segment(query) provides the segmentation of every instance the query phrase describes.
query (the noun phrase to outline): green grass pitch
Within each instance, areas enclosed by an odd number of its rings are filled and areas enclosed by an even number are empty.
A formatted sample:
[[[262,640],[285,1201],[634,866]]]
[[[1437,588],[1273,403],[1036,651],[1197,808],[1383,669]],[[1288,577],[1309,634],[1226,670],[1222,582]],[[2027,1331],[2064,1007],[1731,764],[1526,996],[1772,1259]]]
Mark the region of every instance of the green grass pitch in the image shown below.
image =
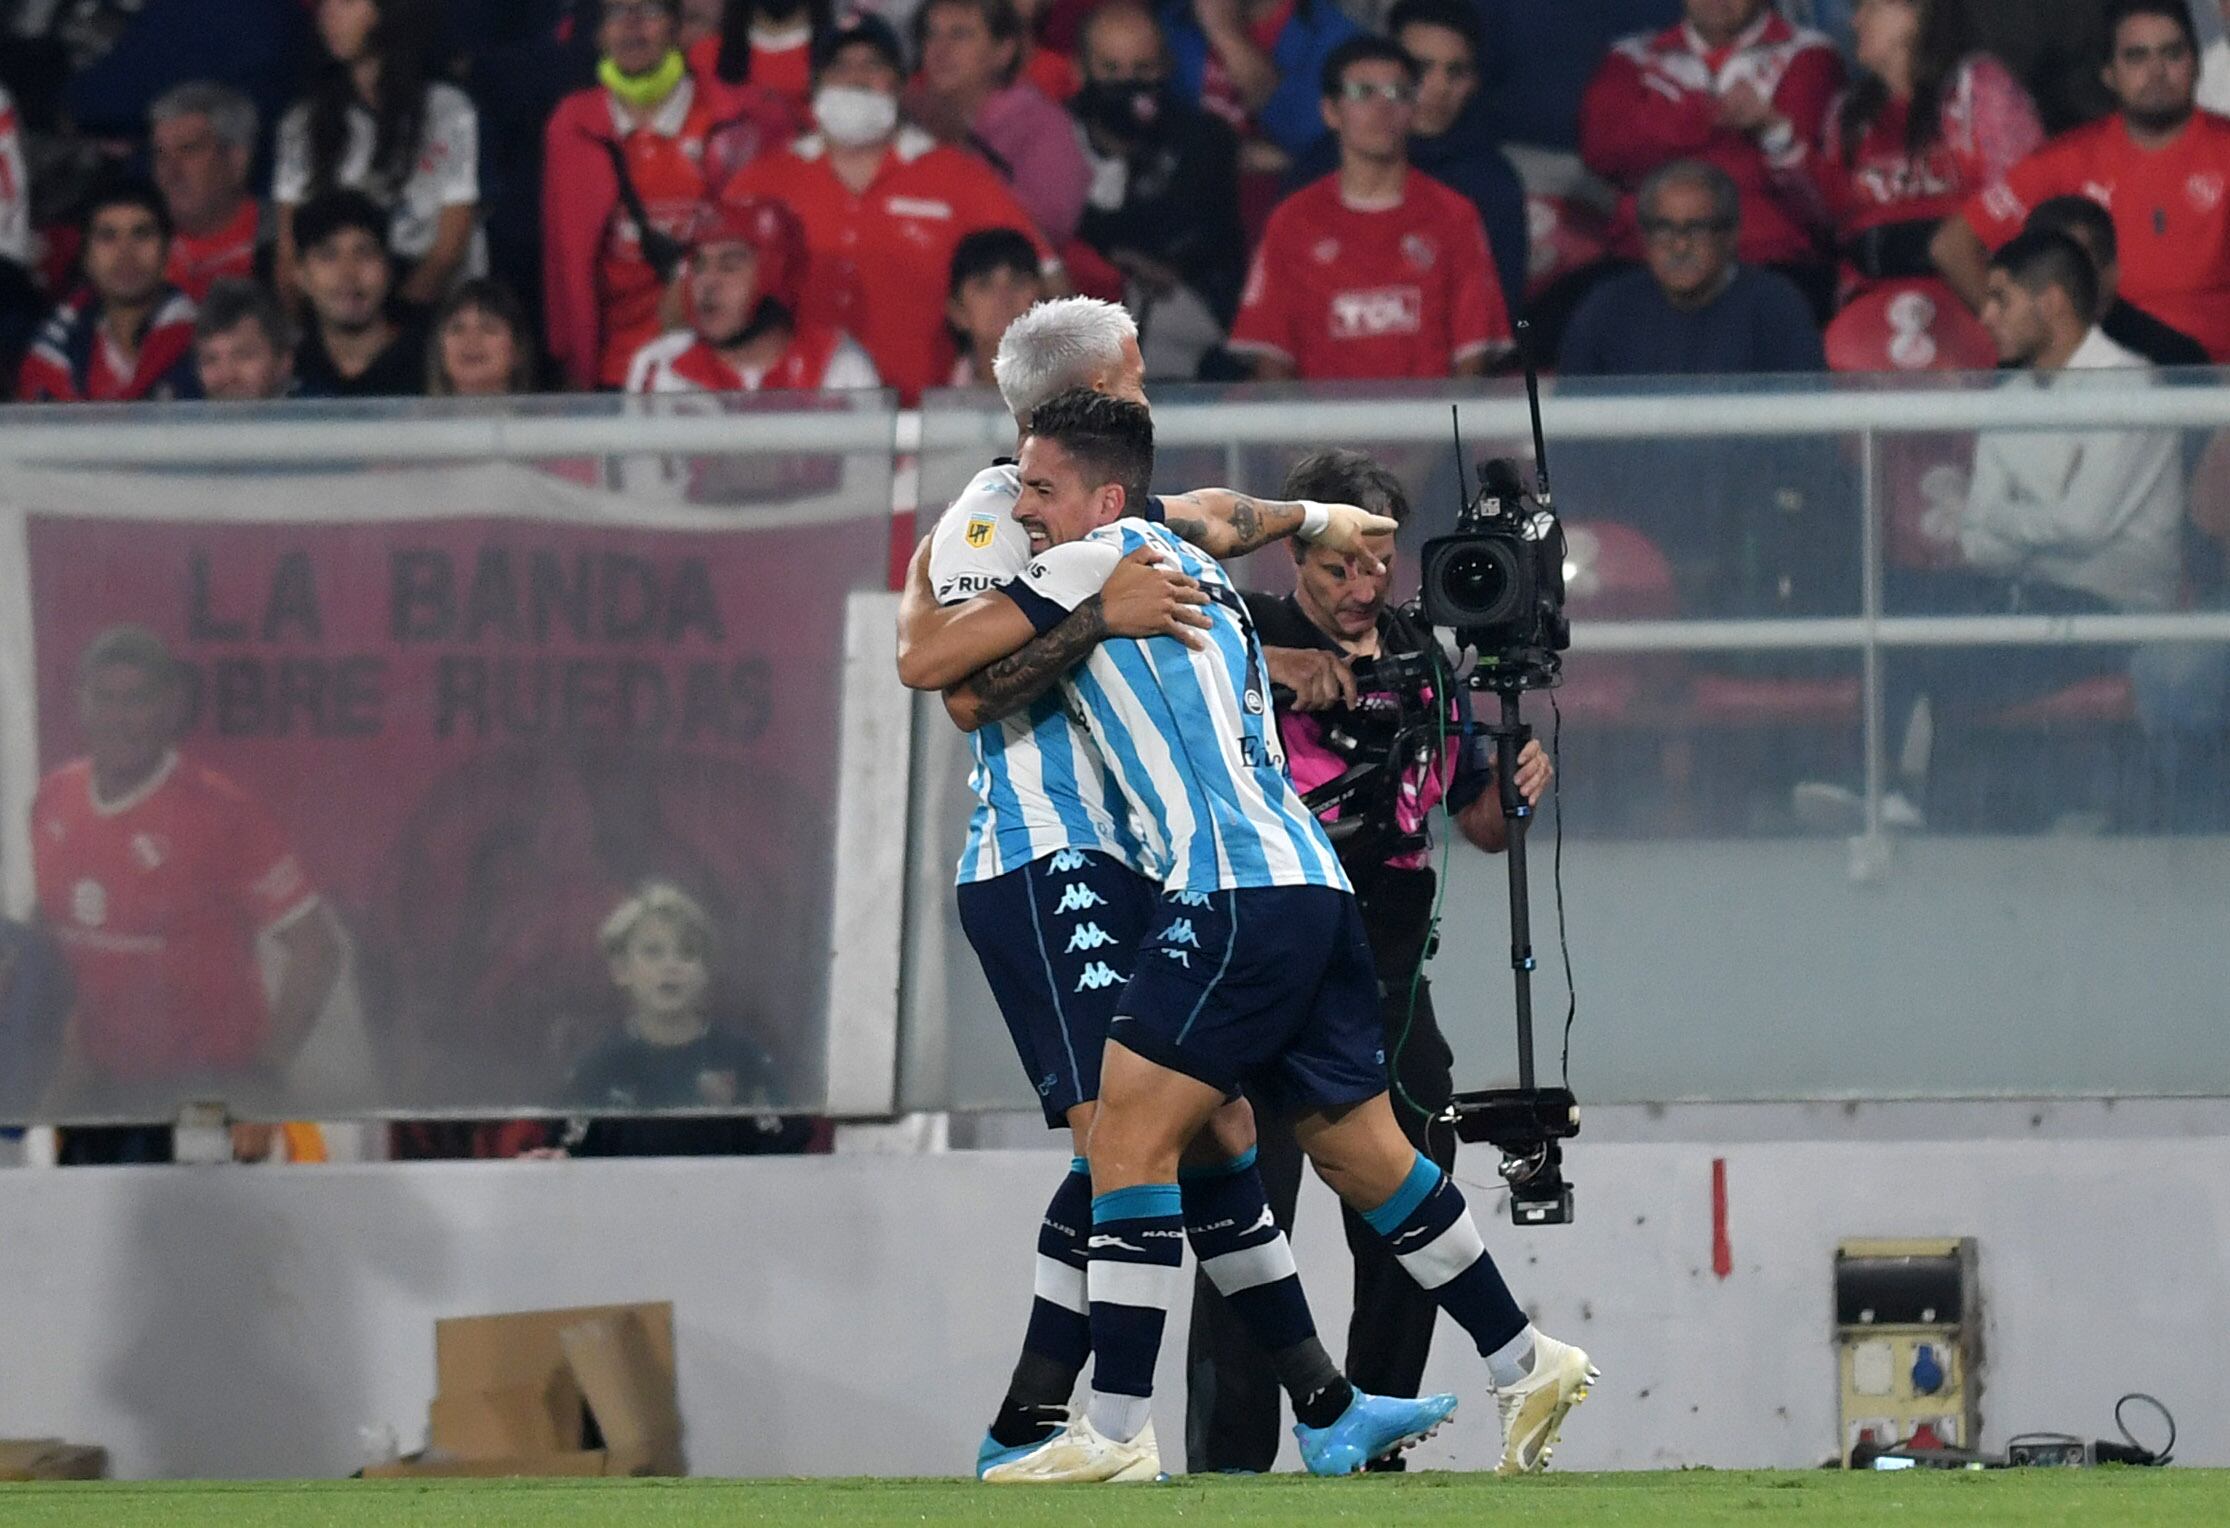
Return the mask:
[[[1719,1472],[1560,1474],[1507,1483],[1488,1476],[1446,1473],[1322,1482],[1292,1475],[1253,1479],[1187,1478],[1156,1486],[1093,1488],[992,1488],[953,1480],[409,1482],[359,1483],[0,1485],[0,1524],[42,1528],[307,1528],[729,1528],[741,1524],[827,1524],[851,1527],[1056,1524],[1064,1528],[1129,1528],[1133,1525],[1358,1525],[1455,1524],[1513,1528],[1698,1528],[1789,1522],[1812,1528],[1928,1528],[2140,1525],[2144,1528],[2217,1528],[2230,1521],[2230,1472],[2169,1469],[1963,1473]]]

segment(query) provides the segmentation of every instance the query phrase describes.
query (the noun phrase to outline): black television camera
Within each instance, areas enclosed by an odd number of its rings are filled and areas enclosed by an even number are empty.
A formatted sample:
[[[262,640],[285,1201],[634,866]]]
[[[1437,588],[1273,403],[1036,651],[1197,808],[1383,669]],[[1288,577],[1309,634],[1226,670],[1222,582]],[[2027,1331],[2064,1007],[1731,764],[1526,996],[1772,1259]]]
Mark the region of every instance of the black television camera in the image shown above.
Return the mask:
[[[1526,342],[1528,325],[1518,324],[1535,450],[1535,491],[1526,493],[1516,464],[1504,458],[1481,463],[1479,493],[1461,507],[1455,532],[1428,542],[1422,553],[1421,618],[1451,630],[1458,644],[1477,654],[1466,681],[1473,692],[1493,691],[1500,699],[1498,719],[1485,728],[1495,744],[1498,787],[1508,827],[1507,865],[1518,1056],[1518,1086],[1456,1094],[1444,1115],[1463,1141],[1492,1143],[1502,1154],[1499,1170],[1510,1192],[1512,1220],[1521,1225],[1564,1224],[1574,1217],[1573,1194],[1561,1171],[1561,1143],[1579,1132],[1579,1108],[1569,1088],[1536,1085],[1530,979],[1536,965],[1531,945],[1525,837],[1534,811],[1515,786],[1516,762],[1531,733],[1520,717],[1519,697],[1525,690],[1553,687],[1561,677],[1561,653],[1571,645],[1563,579],[1566,543],[1550,490],[1536,374]],[[1457,451],[1460,483],[1462,455],[1459,429]]]
[[[1454,533],[1428,541],[1423,548],[1419,610],[1423,622],[1452,630],[1457,644],[1478,654],[1472,687],[1492,690],[1545,688],[1557,683],[1561,653],[1570,646],[1570,622],[1564,611],[1566,542],[1546,493],[1545,468],[1539,495],[1526,493],[1515,461],[1504,458],[1481,462],[1479,492],[1461,510]]]

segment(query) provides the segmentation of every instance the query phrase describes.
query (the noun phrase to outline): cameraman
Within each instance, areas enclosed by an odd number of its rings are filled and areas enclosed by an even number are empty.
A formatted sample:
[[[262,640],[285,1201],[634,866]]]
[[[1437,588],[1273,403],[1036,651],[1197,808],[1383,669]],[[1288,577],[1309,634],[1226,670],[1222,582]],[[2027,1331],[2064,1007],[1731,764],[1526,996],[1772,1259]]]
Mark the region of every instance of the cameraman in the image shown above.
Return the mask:
[[[1357,685],[1356,660],[1390,667],[1406,655],[1433,654],[1438,638],[1389,604],[1395,541],[1391,536],[1365,539],[1386,570],[1366,575],[1350,556],[1296,543],[1297,588],[1291,596],[1246,595],[1279,705],[1278,720],[1295,787],[1305,795],[1363,761],[1341,737],[1394,746],[1394,717],[1432,718],[1435,704],[1447,706],[1446,732],[1431,728],[1429,760],[1392,761],[1371,791],[1324,815],[1328,824],[1363,816],[1362,830],[1333,837],[1356,892],[1376,959],[1395,1113],[1412,1141],[1446,1171],[1454,1164],[1454,1130],[1431,1120],[1452,1096],[1452,1053],[1435,1020],[1428,985],[1419,974],[1428,943],[1436,880],[1424,834],[1443,798],[1463,836],[1489,854],[1507,846],[1507,828],[1495,781],[1491,738],[1473,730],[1467,691],[1438,698],[1429,682],[1407,682],[1400,700]],[[1279,1448],[1279,1388],[1267,1358],[1241,1328],[1211,1284],[1197,1281],[1188,1362],[1188,1463],[1192,1472],[1269,1471]],[[1353,1212],[1345,1212],[1347,1237],[1356,1265],[1346,1370],[1358,1387],[1381,1395],[1417,1395],[1439,1309]],[[1311,453],[1288,473],[1286,496],[1350,503],[1405,522],[1407,499],[1394,474],[1362,452],[1334,448]],[[1273,1210],[1290,1232],[1302,1161],[1286,1121],[1259,1111],[1258,1162]],[[1539,802],[1553,773],[1540,744],[1530,741],[1520,755],[1516,783],[1528,801]],[[1401,1468],[1400,1455],[1371,1468]]]

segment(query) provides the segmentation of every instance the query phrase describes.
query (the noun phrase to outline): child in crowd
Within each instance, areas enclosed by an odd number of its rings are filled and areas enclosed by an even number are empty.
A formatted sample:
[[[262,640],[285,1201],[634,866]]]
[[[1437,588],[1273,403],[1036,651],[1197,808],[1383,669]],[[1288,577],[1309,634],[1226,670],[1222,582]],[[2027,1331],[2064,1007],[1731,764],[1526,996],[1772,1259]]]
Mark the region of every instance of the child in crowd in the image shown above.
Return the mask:
[[[813,1121],[774,1115],[769,1105],[776,1089],[772,1061],[755,1043],[715,1026],[708,1013],[715,945],[712,921],[699,903],[670,882],[649,881],[614,910],[599,933],[601,951],[628,1010],[622,1031],[582,1060],[569,1081],[568,1098],[573,1107],[629,1113],[577,1120],[566,1134],[566,1149],[576,1156],[732,1155],[803,1151],[814,1137]],[[730,1113],[645,1117],[640,1111],[655,1109],[726,1109]]]

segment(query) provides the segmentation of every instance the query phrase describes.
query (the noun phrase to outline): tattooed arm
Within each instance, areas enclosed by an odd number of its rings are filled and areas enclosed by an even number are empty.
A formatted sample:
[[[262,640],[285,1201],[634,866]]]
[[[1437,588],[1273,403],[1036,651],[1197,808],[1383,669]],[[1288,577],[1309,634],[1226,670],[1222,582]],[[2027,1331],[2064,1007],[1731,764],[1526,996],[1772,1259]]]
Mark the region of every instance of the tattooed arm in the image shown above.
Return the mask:
[[[1313,505],[1306,501],[1262,500],[1222,488],[1206,488],[1162,499],[1167,529],[1220,560],[1242,556],[1276,540],[1295,535],[1359,555],[1368,571],[1377,572],[1376,559],[1360,542],[1365,535],[1390,534],[1398,527],[1394,521],[1345,505]],[[1323,511],[1323,523],[1311,526],[1311,508]]]
[[[1044,694],[1109,635],[1103,595],[1090,596],[1057,625],[1010,656],[989,664],[943,692],[948,715],[962,731],[973,731],[1024,708]]]

